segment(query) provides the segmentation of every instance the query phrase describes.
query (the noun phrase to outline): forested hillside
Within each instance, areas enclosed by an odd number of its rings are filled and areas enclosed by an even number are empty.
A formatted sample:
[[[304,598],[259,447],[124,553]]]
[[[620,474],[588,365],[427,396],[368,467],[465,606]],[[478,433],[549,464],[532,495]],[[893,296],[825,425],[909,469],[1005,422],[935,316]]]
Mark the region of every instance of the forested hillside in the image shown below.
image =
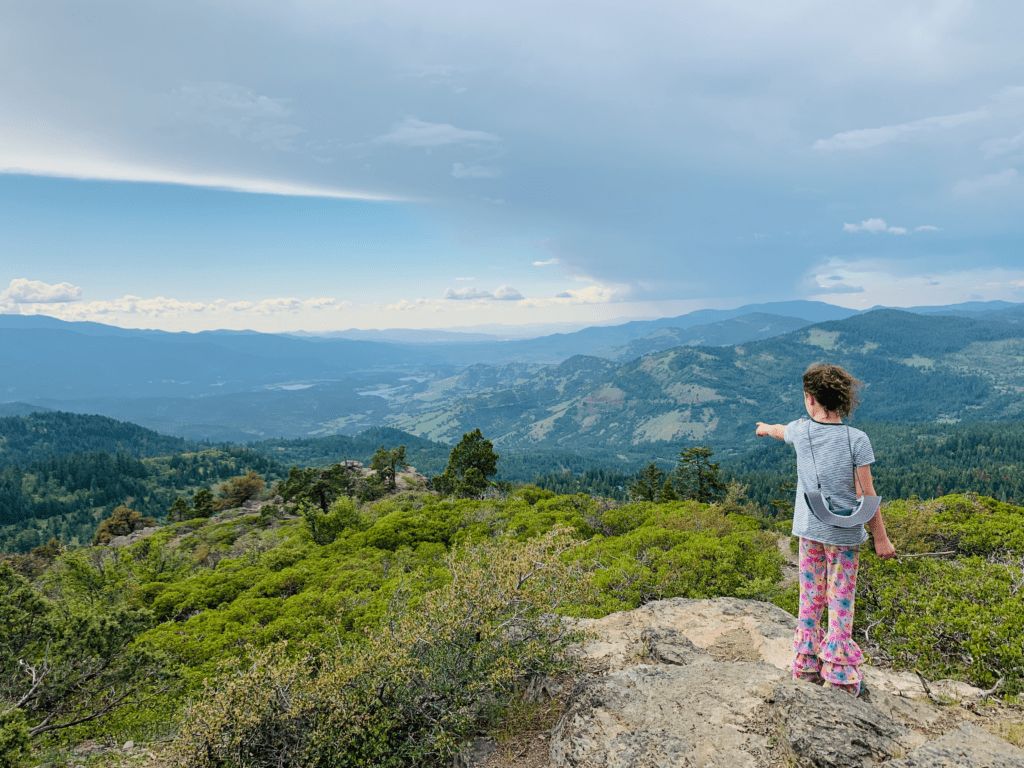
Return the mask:
[[[228,479],[254,471],[270,481],[286,477],[287,468],[255,451],[244,448],[224,447],[168,456],[140,459],[127,454],[99,452],[71,454],[22,465],[0,466],[0,551],[26,551],[44,544],[52,537],[68,545],[75,546],[91,541],[98,523],[120,505],[127,505],[146,516],[165,521],[171,505],[179,495],[190,501],[199,488],[209,489]]]
[[[877,460],[872,467],[875,489],[885,498],[933,498],[952,493],[974,492],[1014,504],[1024,503],[1024,422],[1017,422],[958,425],[907,425],[870,422],[856,424],[870,435]],[[749,485],[748,495],[764,505],[776,499],[793,499],[792,486],[781,492],[783,485],[795,483],[796,465],[792,448],[776,440],[765,439],[756,449],[722,463],[727,477]]]
[[[606,369],[606,361],[582,357],[573,358],[513,386],[486,388],[452,401],[430,384],[426,393],[392,400],[390,421],[399,428],[437,440],[448,440],[471,425],[485,430],[502,450],[519,452],[553,447],[617,450],[666,441],[713,445],[720,450],[748,448],[754,441],[751,425],[758,420],[786,422],[803,414],[800,377],[809,362],[823,358],[843,365],[867,384],[858,418],[899,422],[964,422],[1016,420],[1024,411],[1024,325],[953,317],[929,317],[891,310],[878,310],[844,320],[821,323],[777,338],[730,348],[681,347]]]
[[[32,413],[25,415],[0,418],[0,466],[12,464],[24,464],[77,453],[98,452],[121,454],[138,458],[169,455],[197,449],[199,444],[163,434],[128,422],[121,422],[105,416],[58,412]]]

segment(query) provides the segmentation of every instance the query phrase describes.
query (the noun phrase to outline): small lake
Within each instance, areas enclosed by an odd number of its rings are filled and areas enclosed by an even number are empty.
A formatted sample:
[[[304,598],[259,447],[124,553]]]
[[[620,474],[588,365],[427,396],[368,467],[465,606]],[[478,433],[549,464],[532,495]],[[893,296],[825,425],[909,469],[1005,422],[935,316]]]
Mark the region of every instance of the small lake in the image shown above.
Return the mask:
[[[408,387],[404,385],[402,386],[394,386],[382,387],[377,389],[364,391],[356,393],[362,396],[376,396],[388,399],[392,397],[401,390],[402,390]]]

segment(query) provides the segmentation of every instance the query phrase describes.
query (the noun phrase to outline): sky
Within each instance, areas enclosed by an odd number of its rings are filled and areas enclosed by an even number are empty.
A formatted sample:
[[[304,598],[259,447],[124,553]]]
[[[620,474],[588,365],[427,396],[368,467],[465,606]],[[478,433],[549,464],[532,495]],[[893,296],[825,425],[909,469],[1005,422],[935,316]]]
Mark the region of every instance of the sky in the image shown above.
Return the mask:
[[[934,305],[979,300],[1024,301],[1024,5],[1018,2],[757,0],[589,2],[446,0],[210,0],[161,3],[111,0],[0,1],[0,311],[177,331],[222,328],[319,332],[353,328],[457,328],[492,324],[567,327],[790,299],[813,299],[850,307]]]

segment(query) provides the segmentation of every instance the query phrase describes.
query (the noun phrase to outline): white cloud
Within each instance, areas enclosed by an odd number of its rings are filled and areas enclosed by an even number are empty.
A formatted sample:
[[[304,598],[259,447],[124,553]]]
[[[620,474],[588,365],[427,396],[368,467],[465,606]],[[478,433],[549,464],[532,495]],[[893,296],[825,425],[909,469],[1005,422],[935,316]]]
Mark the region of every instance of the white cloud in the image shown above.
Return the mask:
[[[987,141],[981,145],[981,150],[985,153],[986,159],[1009,154],[1020,149],[1024,149],[1024,130],[1018,134],[1010,138],[998,138]]]
[[[466,166],[461,163],[454,163],[452,172],[452,176],[456,178],[499,178],[502,174],[501,168],[481,166],[479,165]]]
[[[557,305],[604,304],[620,300],[621,291],[605,286],[592,285],[581,289],[563,291],[548,299],[523,299],[523,305],[533,307],[543,307]]]
[[[456,282],[457,281],[471,281],[477,279],[474,277],[455,277]]]
[[[77,151],[71,146],[60,152],[38,151],[21,152],[0,146],[0,174],[23,174],[62,178],[175,184],[229,190],[249,193],[375,201],[399,201],[406,198],[314,184],[294,182],[266,177],[190,171],[132,161],[90,151]]]
[[[825,279],[831,282],[827,285],[821,285],[818,281],[818,277],[812,274],[806,277],[798,288],[797,294],[807,296],[821,296],[860,293],[864,293],[864,287],[851,285],[841,281],[841,277],[837,275]]]
[[[988,174],[976,179],[967,179],[957,182],[953,187],[954,193],[960,196],[970,196],[980,193],[995,191],[1008,191],[1016,189],[1022,186],[1021,182],[1024,178],[1014,167],[997,173]]]
[[[921,225],[915,227],[914,230],[915,232],[926,231],[941,231],[941,228],[933,225]]]
[[[0,304],[10,303],[21,304],[49,304],[81,301],[82,296],[82,289],[67,282],[52,285],[39,281],[33,281],[23,278],[11,280],[8,288],[0,293]]]
[[[419,299],[409,300],[403,299],[391,304],[386,305],[385,310],[408,311],[424,310],[434,312],[443,312],[445,308],[444,302],[430,299],[420,298]]]
[[[509,301],[518,301],[523,300],[524,297],[514,288],[507,285],[503,285],[496,289],[494,293],[494,298],[498,300]]]
[[[537,261],[531,262],[535,266],[546,266],[555,265],[559,263],[558,258],[552,258],[546,261]]]
[[[489,292],[485,291],[469,286],[461,288],[449,288],[445,291],[444,298],[451,300],[490,299],[495,297]]]
[[[395,144],[420,147],[432,147],[469,142],[498,142],[502,140],[496,135],[482,131],[461,129],[449,124],[429,123],[409,115],[400,123],[396,123],[389,133],[373,138],[375,144]]]
[[[72,321],[89,320],[105,321],[115,315],[130,315],[152,319],[180,318],[203,313],[213,315],[226,313],[250,317],[267,317],[321,310],[337,310],[350,305],[350,301],[339,302],[335,299],[323,297],[300,300],[296,298],[273,298],[254,302],[248,301],[228,302],[222,299],[210,303],[185,301],[160,296],[147,299],[132,295],[127,295],[119,299],[87,302],[58,305],[35,302],[27,307],[27,314],[45,314]]]
[[[889,226],[886,221],[880,218],[872,218],[862,221],[860,224],[844,223],[843,228],[844,231],[854,233],[864,231],[874,234],[882,232],[898,235],[904,235],[908,233],[907,227]]]
[[[919,135],[949,129],[988,117],[988,113],[983,110],[974,111],[944,116],[930,117],[904,124],[867,129],[860,129],[838,133],[827,139],[818,139],[812,148],[819,151],[856,150],[864,150],[895,141],[909,139]]]

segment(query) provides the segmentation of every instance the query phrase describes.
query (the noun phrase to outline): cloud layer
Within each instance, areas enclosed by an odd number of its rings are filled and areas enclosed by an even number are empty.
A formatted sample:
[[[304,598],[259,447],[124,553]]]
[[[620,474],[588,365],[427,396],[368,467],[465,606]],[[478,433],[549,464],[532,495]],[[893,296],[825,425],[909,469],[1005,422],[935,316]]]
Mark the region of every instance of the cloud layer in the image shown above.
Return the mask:
[[[82,297],[82,289],[67,282],[51,285],[42,282],[22,278],[11,280],[9,287],[0,293],[0,306],[7,304],[53,304],[79,301]]]
[[[236,4],[233,0],[153,5],[122,0],[96,0],[85,15],[74,0],[56,0],[7,8],[0,62],[18,77],[0,78],[0,190],[20,201],[21,175],[155,184],[200,187],[329,200],[286,201],[212,220],[156,202],[115,224],[118,207],[93,211],[90,190],[70,182],[50,187],[16,217],[28,247],[62,225],[69,200],[84,215],[65,240],[12,259],[9,276],[29,274],[42,255],[77,271],[38,270],[96,290],[130,255],[140,272],[164,270],[168,255],[126,229],[191,230],[210,285],[227,288],[254,245],[287,234],[255,283],[257,295],[321,296],[326,250],[360,304],[398,307],[402,296],[430,295],[454,312],[481,300],[496,313],[528,301],[576,307],[624,301],[670,302],[743,303],[764,295],[801,296],[822,255],[913,262],[928,253],[959,254],[988,269],[1008,269],[1019,259],[1024,151],[1024,69],[1019,40],[1024,8],[1018,4],[892,0],[832,6],[804,0],[715,4],[654,0],[576,6],[532,0],[494,5],[465,0],[395,1],[384,13],[377,1]],[[311,222],[337,215],[338,232],[372,218],[379,234],[375,243],[295,245]],[[70,288],[32,294],[22,287],[2,298],[7,306],[76,301]],[[107,298],[132,291],[206,304],[202,289],[104,288]],[[465,273],[518,289],[444,289]],[[389,281],[380,281],[379,259],[404,262]],[[366,202],[349,220],[342,202]]]

